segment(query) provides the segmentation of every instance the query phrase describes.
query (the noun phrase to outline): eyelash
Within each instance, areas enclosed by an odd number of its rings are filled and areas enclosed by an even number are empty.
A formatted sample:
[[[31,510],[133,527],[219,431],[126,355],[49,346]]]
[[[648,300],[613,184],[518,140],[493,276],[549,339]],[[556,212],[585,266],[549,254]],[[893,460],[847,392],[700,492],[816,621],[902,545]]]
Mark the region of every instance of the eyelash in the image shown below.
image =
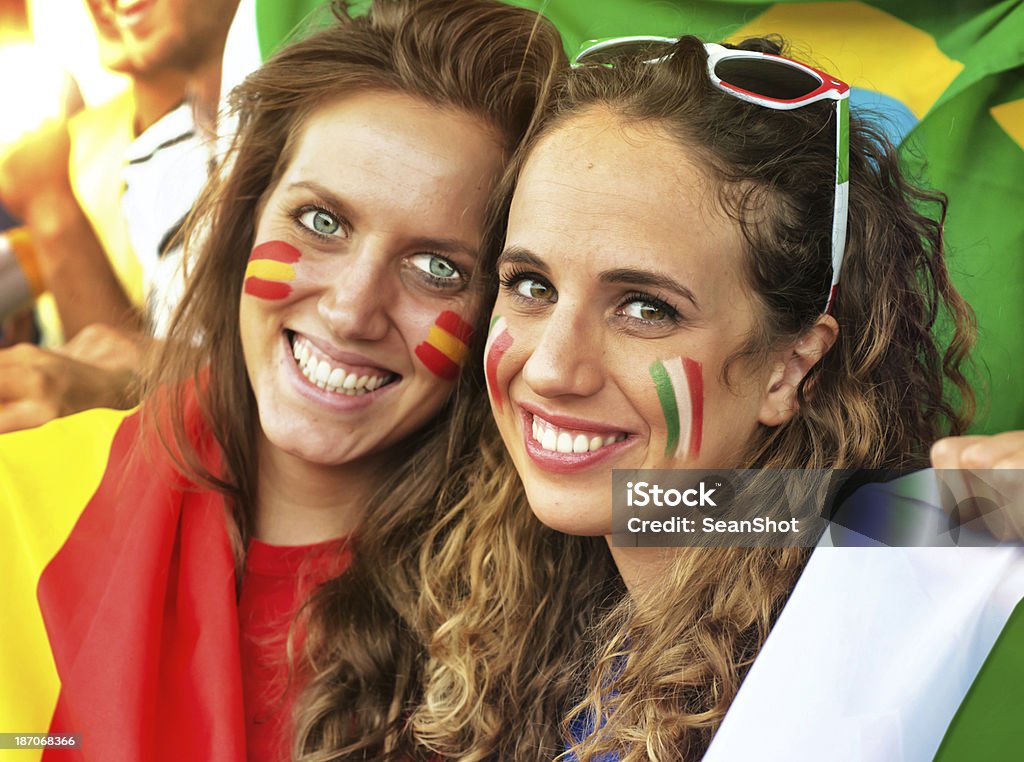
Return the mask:
[[[295,224],[302,232],[307,233],[321,241],[331,241],[338,237],[333,234],[327,234],[321,233],[307,226],[301,222],[301,217],[309,212],[320,212],[329,215],[338,225],[340,230],[345,230],[345,225],[340,215],[330,209],[318,204],[307,204],[293,210],[290,214]]]
[[[499,277],[500,286],[511,298],[527,302],[535,301],[517,292],[516,287],[521,280],[530,279],[538,281],[553,289],[549,281],[543,276],[535,272],[529,271],[514,265],[509,267],[507,273]]]
[[[627,305],[634,302],[643,302],[662,310],[666,313],[667,320],[673,324],[677,325],[683,322],[681,313],[674,306],[664,299],[648,293],[635,291],[627,294],[620,303],[619,309],[623,308]],[[646,325],[651,324],[657,321],[646,321],[640,318],[634,318],[630,316],[623,316],[630,320],[640,322]]]
[[[416,267],[421,277],[439,289],[452,291],[463,288],[468,284],[468,280],[466,272],[458,264],[442,254],[436,252],[424,251],[418,253],[436,257],[442,260],[452,267],[459,276],[458,280],[454,281],[450,279],[441,278]]]
[[[680,311],[663,298],[647,293],[634,291],[626,294],[620,302],[618,309],[622,309],[627,305],[634,302],[644,302],[665,312],[668,321],[674,325],[682,324],[683,320]],[[545,277],[537,273],[521,269],[512,265],[507,272],[499,278],[501,288],[513,298],[529,302],[534,301],[519,293],[516,287],[521,280],[528,278],[542,283],[553,289],[553,287]],[[647,325],[653,325],[655,321],[646,321],[642,319],[623,315],[627,320]]]

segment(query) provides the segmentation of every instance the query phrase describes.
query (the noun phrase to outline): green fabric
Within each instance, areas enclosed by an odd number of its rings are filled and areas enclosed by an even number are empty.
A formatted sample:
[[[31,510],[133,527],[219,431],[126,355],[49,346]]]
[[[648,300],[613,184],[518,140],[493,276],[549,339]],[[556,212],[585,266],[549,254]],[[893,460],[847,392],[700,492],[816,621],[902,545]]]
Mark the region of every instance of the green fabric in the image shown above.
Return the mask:
[[[1024,208],[1024,5],[1018,0],[956,0],[940,3],[929,0],[876,0],[872,2],[789,2],[702,0],[673,3],[662,0],[508,0],[513,4],[542,11],[560,28],[571,56],[584,40],[627,34],[695,34],[711,41],[722,41],[763,17],[774,21],[771,30],[793,39],[796,55],[804,54],[863,91],[880,91],[907,105],[916,116],[900,147],[909,172],[950,196],[946,230],[950,264],[956,284],[977,313],[980,331],[972,380],[981,404],[974,432],[988,433],[1024,427],[1024,400],[1018,370],[1024,351]],[[318,0],[256,0],[260,47],[264,57],[298,29]],[[937,46],[932,58],[916,58],[900,34],[911,41],[924,39]],[[1020,100],[1020,107],[1003,117],[1011,122],[1009,131],[998,123],[991,109]],[[850,51],[871,50],[876,67],[868,71],[851,60]],[[354,13],[366,10],[369,0],[352,3]],[[789,14],[784,22],[777,22],[779,9]]]
[[[1021,713],[1024,702],[1024,602],[1019,602],[1014,610],[965,697],[950,725],[933,762],[1000,762],[1024,757],[1024,724]]]
[[[302,37],[304,33],[330,21],[333,17],[325,0],[255,0],[256,10],[256,27],[261,57],[264,62],[279,48],[290,40]],[[353,3],[365,12],[368,2]]]

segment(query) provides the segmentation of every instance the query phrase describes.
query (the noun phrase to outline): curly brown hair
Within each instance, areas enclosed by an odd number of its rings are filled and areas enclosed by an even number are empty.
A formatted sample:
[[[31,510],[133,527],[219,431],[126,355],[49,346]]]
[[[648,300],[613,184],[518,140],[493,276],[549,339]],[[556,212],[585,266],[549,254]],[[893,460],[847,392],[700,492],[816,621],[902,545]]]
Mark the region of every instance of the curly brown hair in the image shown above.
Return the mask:
[[[482,457],[454,477],[468,485],[423,548],[420,626],[431,637],[425,699],[412,718],[421,742],[447,756],[465,760],[563,758],[591,761],[613,752],[623,761],[700,759],[806,563],[804,549],[688,549],[681,552],[655,589],[627,596],[602,541],[559,535],[528,516],[526,499],[492,425],[487,427]],[[846,254],[832,314],[839,326],[837,341],[799,384],[797,415],[780,427],[761,427],[740,465],[750,468],[913,468],[926,464],[929,445],[940,436],[965,430],[974,402],[962,370],[974,338],[973,316],[947,274],[942,237],[945,198],[905,178],[895,148],[869,119],[856,112],[850,116],[850,188]],[[831,223],[836,159],[833,109],[826,101],[787,112],[758,107],[721,92],[709,81],[705,48],[697,38],[685,37],[643,57],[666,56],[654,66],[639,58],[573,70],[560,81],[551,111],[506,173],[499,203],[507,211],[519,171],[537,143],[591,109],[602,108],[627,124],[652,124],[697,156],[716,185],[722,210],[738,223],[745,237],[745,276],[757,309],[754,330],[723,370],[724,376],[793,342],[820,319],[829,292]],[[781,53],[781,39],[744,41],[743,49]],[[499,224],[490,236],[490,272],[505,233]]]

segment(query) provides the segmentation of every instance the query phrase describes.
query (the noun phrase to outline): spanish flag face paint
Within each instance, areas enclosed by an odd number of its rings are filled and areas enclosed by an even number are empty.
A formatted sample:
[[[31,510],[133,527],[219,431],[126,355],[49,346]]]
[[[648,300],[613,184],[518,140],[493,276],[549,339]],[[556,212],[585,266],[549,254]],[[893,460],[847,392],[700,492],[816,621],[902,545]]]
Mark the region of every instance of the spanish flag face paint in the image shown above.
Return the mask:
[[[301,252],[295,247],[283,241],[266,241],[254,247],[245,271],[243,291],[247,294],[269,300],[281,300],[287,298],[292,292],[291,282],[295,279],[295,265],[301,257]]]
[[[425,341],[418,345],[415,349],[416,356],[433,374],[446,381],[454,381],[458,375],[468,350],[468,343],[472,334],[472,327],[453,311],[444,311],[438,316]]]

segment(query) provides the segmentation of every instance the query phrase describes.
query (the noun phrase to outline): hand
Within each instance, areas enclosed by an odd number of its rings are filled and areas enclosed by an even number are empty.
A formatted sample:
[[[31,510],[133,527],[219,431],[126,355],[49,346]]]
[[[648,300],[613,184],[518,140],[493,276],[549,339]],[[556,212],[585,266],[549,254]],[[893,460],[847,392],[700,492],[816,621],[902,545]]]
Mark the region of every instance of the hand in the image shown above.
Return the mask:
[[[20,343],[37,341],[37,333],[35,320],[32,308],[27,308],[21,311],[13,313],[0,322],[0,349],[10,347]]]
[[[149,335],[138,331],[128,330],[101,323],[95,323],[87,326],[80,331],[58,351],[72,359],[108,370],[125,370],[136,371],[142,364],[146,353],[153,341]]]
[[[24,344],[0,351],[0,433],[34,427],[56,418],[96,407],[128,408],[135,403],[134,388],[144,339],[136,340],[113,329],[89,326],[76,337],[77,346],[54,351]]]
[[[1024,540],[1024,431],[1012,431],[996,435],[951,437],[937,441],[931,448],[931,463],[939,471],[940,481],[952,492],[960,513],[960,523],[983,528],[1000,540]]]

